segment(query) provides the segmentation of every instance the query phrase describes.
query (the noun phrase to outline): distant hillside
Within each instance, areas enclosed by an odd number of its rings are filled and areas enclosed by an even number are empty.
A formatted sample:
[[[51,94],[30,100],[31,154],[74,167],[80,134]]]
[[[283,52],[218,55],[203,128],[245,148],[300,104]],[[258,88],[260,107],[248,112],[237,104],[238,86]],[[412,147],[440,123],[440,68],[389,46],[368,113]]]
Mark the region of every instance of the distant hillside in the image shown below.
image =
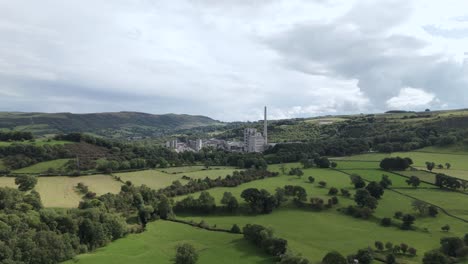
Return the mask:
[[[97,113],[85,114],[61,113],[33,113],[11,112],[0,112],[0,130],[13,130],[33,132],[36,135],[43,135],[74,132],[85,132],[97,135],[113,138],[140,137],[153,137],[160,136],[173,131],[183,129],[188,129],[196,127],[222,125],[222,123],[205,116],[179,115],[173,114],[156,115],[144,113],[132,112]]]

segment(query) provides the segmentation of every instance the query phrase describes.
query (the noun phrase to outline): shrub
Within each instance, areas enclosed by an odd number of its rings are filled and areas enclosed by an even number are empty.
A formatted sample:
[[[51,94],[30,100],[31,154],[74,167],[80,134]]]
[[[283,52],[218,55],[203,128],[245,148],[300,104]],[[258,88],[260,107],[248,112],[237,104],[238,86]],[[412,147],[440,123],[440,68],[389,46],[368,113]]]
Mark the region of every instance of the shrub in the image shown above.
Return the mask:
[[[231,229],[230,231],[231,233],[235,233],[237,234],[241,233],[241,229],[240,228],[237,224],[234,224]]]
[[[320,187],[325,188],[327,184],[325,181],[320,181],[319,184]]]
[[[391,218],[383,218],[381,221],[381,225],[386,227],[391,226],[392,223]]]
[[[415,248],[411,247],[408,249],[408,254],[412,256],[416,256],[417,252],[417,250]]]
[[[338,189],[334,187],[331,187],[329,190],[328,194],[331,195],[336,195],[338,193]]]
[[[396,213],[395,211],[394,218],[399,219],[401,219],[403,215],[404,214],[400,211],[397,211]]]
[[[349,191],[350,190],[342,189],[340,191],[342,196],[346,197],[350,197],[351,195]]]
[[[382,251],[384,248],[384,244],[380,241],[375,241],[375,242],[374,244],[376,249],[380,251]]]
[[[386,256],[386,263],[388,264],[392,264],[396,263],[396,259],[394,255],[392,254],[390,254]]]
[[[393,243],[389,242],[388,241],[385,245],[385,248],[388,250],[393,250]]]
[[[337,251],[334,251],[327,253],[323,259],[322,260],[322,264],[347,264],[347,261],[345,257],[338,252]]]

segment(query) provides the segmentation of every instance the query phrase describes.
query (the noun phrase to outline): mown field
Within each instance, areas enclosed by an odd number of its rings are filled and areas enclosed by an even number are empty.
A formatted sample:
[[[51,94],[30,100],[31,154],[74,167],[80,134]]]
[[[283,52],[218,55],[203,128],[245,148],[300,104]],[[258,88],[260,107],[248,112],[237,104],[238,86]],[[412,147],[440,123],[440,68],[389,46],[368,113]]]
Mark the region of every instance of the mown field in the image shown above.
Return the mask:
[[[256,248],[246,242],[241,235],[208,231],[181,224],[163,221],[158,221],[148,225],[147,230],[143,233],[129,236],[123,239],[118,240],[106,247],[89,254],[80,255],[75,259],[64,263],[69,264],[75,263],[82,264],[116,264],[171,263],[175,253],[175,246],[181,243],[189,243],[195,246],[199,254],[199,259],[198,263],[209,264],[235,264],[239,263],[254,264],[261,264],[274,263],[269,257],[257,251]]]
[[[37,174],[45,172],[49,169],[51,168],[55,170],[59,170],[62,169],[69,160],[70,159],[56,159],[58,160],[47,161],[38,163],[31,166],[12,171],[14,172],[12,173],[31,174]]]

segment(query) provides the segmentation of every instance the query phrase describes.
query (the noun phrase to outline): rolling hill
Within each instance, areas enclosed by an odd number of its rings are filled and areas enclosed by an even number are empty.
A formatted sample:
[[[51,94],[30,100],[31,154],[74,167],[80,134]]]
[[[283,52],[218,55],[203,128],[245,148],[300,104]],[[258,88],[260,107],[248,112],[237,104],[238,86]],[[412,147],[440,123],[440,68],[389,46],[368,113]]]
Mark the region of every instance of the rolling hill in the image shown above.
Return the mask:
[[[40,136],[52,134],[75,132],[82,132],[114,138],[157,136],[176,130],[205,126],[221,125],[222,123],[205,116],[183,115],[171,114],[157,115],[135,112],[120,112],[98,113],[83,114],[63,113],[34,113],[12,112],[2,112],[0,115],[0,130],[9,130],[28,131]]]

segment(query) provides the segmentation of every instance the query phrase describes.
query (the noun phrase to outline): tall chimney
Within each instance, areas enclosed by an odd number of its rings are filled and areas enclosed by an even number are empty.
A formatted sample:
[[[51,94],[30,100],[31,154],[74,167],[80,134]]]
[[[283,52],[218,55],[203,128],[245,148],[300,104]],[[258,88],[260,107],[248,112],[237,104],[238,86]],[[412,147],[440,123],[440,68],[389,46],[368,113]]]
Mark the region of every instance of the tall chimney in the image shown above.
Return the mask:
[[[268,139],[267,130],[267,108],[265,105],[264,110],[264,128],[263,135],[265,140],[264,142],[265,146],[268,145],[268,141],[267,137]]]

